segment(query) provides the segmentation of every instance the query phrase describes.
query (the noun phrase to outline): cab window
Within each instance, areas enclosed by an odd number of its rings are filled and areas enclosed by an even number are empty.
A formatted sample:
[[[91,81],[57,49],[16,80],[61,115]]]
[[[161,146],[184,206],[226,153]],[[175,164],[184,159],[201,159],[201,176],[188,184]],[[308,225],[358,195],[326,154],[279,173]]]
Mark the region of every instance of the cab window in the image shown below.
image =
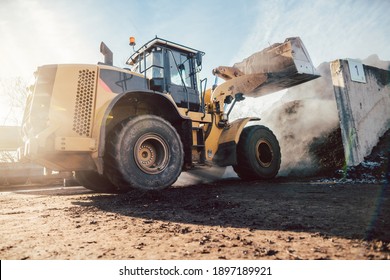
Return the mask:
[[[160,48],[154,48],[150,52],[143,54],[145,55],[145,59],[140,61],[137,68],[139,69],[139,73],[145,73],[146,71],[146,78],[150,79],[155,78],[163,78],[164,69],[163,68],[163,60],[162,49]],[[136,68],[132,71],[137,70]]]
[[[182,86],[184,81],[185,86],[187,87],[191,87],[192,83],[191,84],[190,67],[190,60],[186,57],[188,56],[178,53],[180,52],[171,51],[169,55],[170,74],[171,84]]]

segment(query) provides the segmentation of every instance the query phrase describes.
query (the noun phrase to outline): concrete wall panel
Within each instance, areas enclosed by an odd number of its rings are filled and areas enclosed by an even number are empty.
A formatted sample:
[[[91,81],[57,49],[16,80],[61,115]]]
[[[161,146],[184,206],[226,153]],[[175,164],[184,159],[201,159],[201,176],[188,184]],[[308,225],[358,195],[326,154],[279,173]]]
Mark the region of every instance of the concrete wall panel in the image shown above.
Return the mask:
[[[359,73],[359,69],[356,64],[346,60],[337,60],[332,62],[330,66],[331,70],[333,84],[339,115],[346,161],[348,166],[354,166],[362,162],[367,155],[369,155],[372,149],[377,143],[379,139],[390,127],[390,72],[386,70],[377,68],[371,66],[363,65],[364,77],[365,82],[357,82],[354,76],[363,74]]]

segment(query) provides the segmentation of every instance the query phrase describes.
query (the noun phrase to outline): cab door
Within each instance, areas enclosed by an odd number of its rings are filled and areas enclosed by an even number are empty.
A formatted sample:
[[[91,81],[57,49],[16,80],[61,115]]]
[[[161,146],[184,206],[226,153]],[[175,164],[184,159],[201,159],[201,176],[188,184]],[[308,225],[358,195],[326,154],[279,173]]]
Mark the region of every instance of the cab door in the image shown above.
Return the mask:
[[[188,54],[182,53],[178,51],[168,50],[167,53],[167,69],[168,67],[167,79],[168,91],[172,96],[178,106],[180,107],[189,109],[191,111],[199,111],[200,105],[199,92],[197,91],[196,84],[193,58]]]

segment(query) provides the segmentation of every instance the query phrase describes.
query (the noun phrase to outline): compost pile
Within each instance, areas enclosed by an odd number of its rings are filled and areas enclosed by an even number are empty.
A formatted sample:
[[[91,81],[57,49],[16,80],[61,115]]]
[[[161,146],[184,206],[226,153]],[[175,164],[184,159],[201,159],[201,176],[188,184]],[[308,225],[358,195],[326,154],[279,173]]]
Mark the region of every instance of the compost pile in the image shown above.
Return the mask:
[[[313,159],[313,161],[318,168],[318,173],[315,175],[331,176],[337,171],[343,168],[345,164],[344,152],[342,143],[341,130],[339,126],[337,128],[326,134],[319,137],[315,137],[309,145],[309,153]]]
[[[347,182],[376,183],[389,183],[390,179],[390,169],[389,165],[390,147],[390,130],[388,130],[379,140],[378,144],[374,147],[370,155],[365,158],[363,162],[358,165],[354,167],[349,167],[337,170],[335,173],[335,177],[341,182]]]

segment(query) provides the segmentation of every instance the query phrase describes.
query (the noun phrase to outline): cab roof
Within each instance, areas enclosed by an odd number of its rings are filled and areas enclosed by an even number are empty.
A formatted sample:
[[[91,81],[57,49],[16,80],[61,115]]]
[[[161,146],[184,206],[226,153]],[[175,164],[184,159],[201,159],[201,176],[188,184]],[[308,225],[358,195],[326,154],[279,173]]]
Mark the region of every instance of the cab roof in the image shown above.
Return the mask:
[[[175,43],[171,41],[160,38],[156,36],[156,37],[145,44],[141,47],[133,54],[130,57],[127,61],[126,64],[130,65],[134,65],[138,60],[139,56],[146,52],[150,51],[153,47],[157,46],[166,47],[173,49],[174,49],[187,53],[193,53],[191,54],[201,53],[202,55],[206,54],[204,52],[176,43]]]

